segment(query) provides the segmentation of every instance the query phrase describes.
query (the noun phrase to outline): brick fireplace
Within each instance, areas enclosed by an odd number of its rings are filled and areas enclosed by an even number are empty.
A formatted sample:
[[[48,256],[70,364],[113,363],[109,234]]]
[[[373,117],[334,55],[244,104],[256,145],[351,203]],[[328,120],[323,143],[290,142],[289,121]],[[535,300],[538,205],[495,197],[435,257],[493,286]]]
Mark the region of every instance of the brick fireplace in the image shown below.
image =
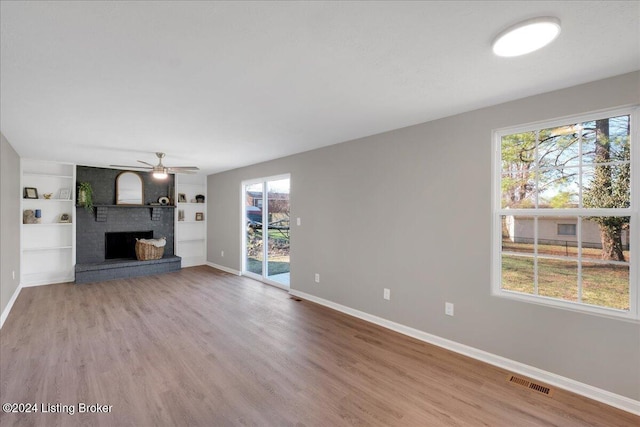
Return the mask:
[[[84,283],[168,272],[180,269],[180,257],[174,256],[174,208],[170,206],[149,205],[157,202],[159,198],[173,194],[174,176],[170,175],[168,179],[163,181],[154,180],[147,172],[138,172],[143,179],[144,191],[144,205],[136,206],[116,205],[116,178],[122,170],[77,166],[77,182],[88,182],[92,185],[95,210],[92,214],[81,207],[76,207],[76,283]],[[106,257],[107,233],[134,233],[143,231],[155,238],[165,237],[167,241],[162,260],[139,261],[130,255],[111,259]],[[135,237],[131,242],[135,243]]]

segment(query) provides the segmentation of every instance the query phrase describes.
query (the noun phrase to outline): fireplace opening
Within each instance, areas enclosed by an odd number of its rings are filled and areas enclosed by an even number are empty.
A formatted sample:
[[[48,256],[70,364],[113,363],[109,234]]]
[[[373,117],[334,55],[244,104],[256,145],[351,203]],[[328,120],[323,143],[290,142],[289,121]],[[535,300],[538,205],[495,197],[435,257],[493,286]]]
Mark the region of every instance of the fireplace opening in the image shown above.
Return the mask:
[[[153,230],[149,231],[119,232],[105,232],[105,259],[136,259],[135,248],[136,239],[153,239]]]

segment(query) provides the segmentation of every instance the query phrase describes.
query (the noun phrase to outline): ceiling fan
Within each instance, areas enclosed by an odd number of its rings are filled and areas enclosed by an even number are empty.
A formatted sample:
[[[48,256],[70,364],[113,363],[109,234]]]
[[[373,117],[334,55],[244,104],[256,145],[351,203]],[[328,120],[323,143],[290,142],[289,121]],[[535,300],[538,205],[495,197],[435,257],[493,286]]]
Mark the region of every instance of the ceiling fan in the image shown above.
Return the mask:
[[[165,156],[165,153],[159,152],[155,153],[158,158],[158,164],[154,165],[147,162],[138,160],[138,162],[148,166],[138,166],[116,165],[111,165],[109,166],[122,168],[145,169],[150,170],[152,173],[154,178],[161,179],[166,179],[169,173],[195,173],[200,169],[195,166],[167,166],[163,165],[162,160]]]

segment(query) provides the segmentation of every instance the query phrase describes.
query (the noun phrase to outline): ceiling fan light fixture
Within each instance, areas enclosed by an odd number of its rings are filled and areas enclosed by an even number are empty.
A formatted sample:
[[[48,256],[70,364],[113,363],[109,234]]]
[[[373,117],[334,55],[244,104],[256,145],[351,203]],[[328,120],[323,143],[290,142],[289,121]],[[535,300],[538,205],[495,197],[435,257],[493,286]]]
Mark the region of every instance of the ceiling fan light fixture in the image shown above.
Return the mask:
[[[494,40],[492,44],[493,51],[497,56],[508,57],[520,56],[537,50],[547,45],[557,38],[561,30],[559,19],[554,17],[539,17],[523,21],[512,26],[501,32]]]
[[[166,179],[168,176],[169,175],[163,172],[153,172],[153,177],[157,179]]]
[[[165,179],[169,176],[168,175],[166,168],[162,167],[154,167],[152,174],[153,178],[158,179]]]

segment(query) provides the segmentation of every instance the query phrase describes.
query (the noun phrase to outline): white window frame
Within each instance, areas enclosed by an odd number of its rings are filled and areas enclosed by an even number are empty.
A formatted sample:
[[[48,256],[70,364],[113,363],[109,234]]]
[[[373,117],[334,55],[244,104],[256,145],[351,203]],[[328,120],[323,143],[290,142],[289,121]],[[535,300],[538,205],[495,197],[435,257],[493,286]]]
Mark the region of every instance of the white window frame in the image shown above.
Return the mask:
[[[637,105],[614,109],[610,109],[545,121],[492,130],[492,245],[491,292],[493,296],[612,318],[640,323],[640,292],[639,288],[640,248],[640,201],[638,200],[640,192],[640,109]],[[501,208],[501,180],[502,164],[501,141],[503,136],[578,123],[629,114],[631,127],[630,137],[631,143],[631,206],[627,209],[587,209],[583,208],[543,209],[506,209]],[[565,217],[584,217],[587,213],[605,216],[622,215],[630,217],[629,299],[630,306],[628,311],[563,300],[554,298],[505,290],[501,288],[502,271],[501,260],[502,243],[501,238],[501,219],[502,215],[537,216],[542,213],[546,216]]]

